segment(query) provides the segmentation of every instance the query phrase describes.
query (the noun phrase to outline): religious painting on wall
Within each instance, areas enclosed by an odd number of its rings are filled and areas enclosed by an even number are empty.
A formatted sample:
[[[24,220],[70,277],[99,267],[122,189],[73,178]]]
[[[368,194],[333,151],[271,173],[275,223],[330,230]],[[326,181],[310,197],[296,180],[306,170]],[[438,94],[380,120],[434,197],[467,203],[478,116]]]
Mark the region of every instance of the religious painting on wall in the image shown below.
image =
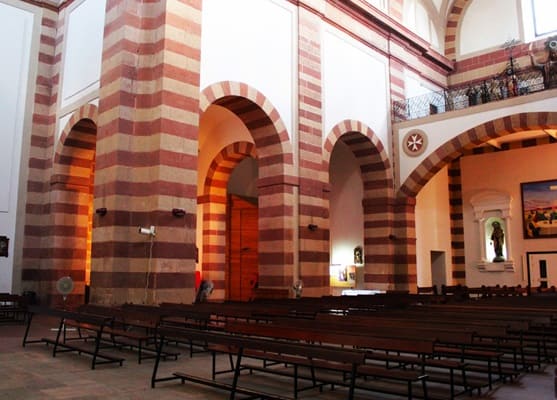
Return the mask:
[[[521,185],[522,208],[523,228],[524,238],[542,238],[557,237],[557,180],[540,181],[523,183]]]

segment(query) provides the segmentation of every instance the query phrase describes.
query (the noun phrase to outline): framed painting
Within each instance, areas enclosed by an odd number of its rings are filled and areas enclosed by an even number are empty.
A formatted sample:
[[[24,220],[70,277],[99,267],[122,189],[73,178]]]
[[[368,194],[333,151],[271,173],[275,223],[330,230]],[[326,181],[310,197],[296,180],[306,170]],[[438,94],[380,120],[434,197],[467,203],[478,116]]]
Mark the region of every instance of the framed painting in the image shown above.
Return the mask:
[[[557,237],[557,180],[546,180],[533,182],[521,183],[522,214],[524,238],[544,238]]]

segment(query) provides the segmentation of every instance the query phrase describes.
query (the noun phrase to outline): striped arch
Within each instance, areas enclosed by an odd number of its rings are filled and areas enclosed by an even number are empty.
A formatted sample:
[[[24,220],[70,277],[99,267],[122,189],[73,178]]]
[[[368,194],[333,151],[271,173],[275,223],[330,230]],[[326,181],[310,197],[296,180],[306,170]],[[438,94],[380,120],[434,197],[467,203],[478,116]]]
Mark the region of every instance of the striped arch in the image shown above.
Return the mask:
[[[97,108],[91,104],[82,107],[72,115],[63,131],[57,144],[50,184],[52,197],[51,210],[52,223],[50,231],[51,244],[50,249],[50,269],[46,275],[51,282],[50,302],[58,302],[60,297],[55,288],[55,281],[61,277],[68,275],[74,279],[75,287],[67,302],[74,303],[83,303],[85,287],[90,269],[90,244],[92,227],[91,208],[93,197],[94,168],[97,126]]]
[[[74,126],[78,124],[79,121],[84,120],[91,120],[96,126],[98,121],[98,109],[95,105],[91,104],[86,104],[74,112],[66,124],[60,135],[59,141],[56,146],[54,160],[55,164],[58,162],[64,149],[65,144],[68,137],[74,128]]]
[[[398,283],[393,267],[393,247],[390,238],[393,227],[393,182],[391,165],[383,145],[375,133],[361,122],[349,120],[345,120],[333,127],[324,144],[324,165],[323,169],[328,175],[331,156],[334,146],[339,140],[345,143],[352,151],[359,165],[363,182],[364,193],[363,198],[364,224],[365,284],[377,288],[392,289],[394,284]]]
[[[298,184],[293,167],[293,151],[287,131],[278,111],[262,93],[244,83],[226,81],[213,84],[202,91],[200,95],[200,113],[205,112],[212,103],[225,108],[238,116],[250,132],[254,140],[258,161],[259,252],[259,287],[281,288],[290,287],[292,283],[294,254],[293,250],[294,204],[295,200],[293,187]]]
[[[203,90],[200,96],[200,113],[205,112],[212,103],[224,107],[238,116],[250,131],[255,142],[259,159],[262,166],[260,173],[260,179],[266,180],[271,179],[274,183],[278,178],[287,181],[293,177],[293,155],[290,140],[285,126],[277,110],[265,96],[260,92],[243,83],[226,81],[214,84]],[[277,176],[276,169],[279,167],[281,176]]]
[[[214,292],[212,297],[218,299],[224,299],[225,295],[226,247],[226,223],[227,201],[227,186],[230,175],[236,166],[247,157],[256,158],[255,145],[248,142],[237,142],[225,147],[213,160],[208,170],[203,189],[203,195],[198,198],[198,204],[203,206],[203,272],[203,278],[211,280],[214,285]]]
[[[458,30],[458,26],[464,10],[467,5],[469,4],[470,0],[454,0],[452,6],[449,7],[450,11],[447,17],[447,21],[445,33],[445,55],[448,59],[455,60],[456,58],[456,38]]]
[[[443,167],[478,145],[486,142],[491,139],[526,130],[545,129],[557,129],[557,112],[533,112],[531,113],[520,113],[507,116],[487,122],[466,131],[455,137],[441,146],[421,163],[410,175],[402,185],[399,193],[403,196],[415,197],[422,187]]]
[[[460,157],[467,154],[500,151],[549,143],[556,140],[552,138],[532,139],[504,144],[501,149],[495,149],[491,147],[476,148],[476,146],[493,138],[503,136],[524,130],[557,128],[557,113],[519,113],[484,123],[461,134],[441,147],[420,164],[401,187],[400,192],[410,197],[414,198],[422,187],[444,166],[448,164],[450,209],[451,219],[452,279],[454,284],[465,283],[466,260],[464,254],[464,237],[461,178],[460,169]]]

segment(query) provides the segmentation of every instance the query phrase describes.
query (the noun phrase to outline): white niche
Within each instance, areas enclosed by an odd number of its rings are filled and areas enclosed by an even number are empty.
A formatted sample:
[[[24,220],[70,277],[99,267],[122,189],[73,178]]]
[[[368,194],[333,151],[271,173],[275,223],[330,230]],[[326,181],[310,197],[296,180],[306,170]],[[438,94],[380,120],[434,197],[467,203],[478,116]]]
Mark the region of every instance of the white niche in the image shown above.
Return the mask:
[[[507,193],[489,190],[485,190],[475,195],[469,200],[474,210],[474,219],[478,230],[480,250],[480,259],[476,261],[476,266],[480,271],[489,272],[514,272],[514,263],[511,256],[512,255],[511,248],[510,223],[511,197]],[[502,229],[502,236],[497,233],[497,228]]]

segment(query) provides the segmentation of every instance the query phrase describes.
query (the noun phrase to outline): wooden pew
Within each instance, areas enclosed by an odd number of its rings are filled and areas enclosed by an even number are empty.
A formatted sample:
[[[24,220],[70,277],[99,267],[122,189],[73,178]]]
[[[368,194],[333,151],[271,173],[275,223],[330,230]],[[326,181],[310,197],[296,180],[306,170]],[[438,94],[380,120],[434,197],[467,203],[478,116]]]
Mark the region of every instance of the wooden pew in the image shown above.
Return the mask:
[[[91,365],[91,369],[95,369],[98,364],[118,363],[122,367],[124,358],[119,357],[106,353],[100,351],[102,338],[104,330],[110,327],[112,318],[66,310],[36,306],[29,306],[28,313],[27,324],[22,343],[24,347],[30,343],[43,343],[53,346],[52,355],[54,358],[58,353],[69,352],[76,352],[79,354],[86,354],[92,356]],[[29,339],[29,335],[33,317],[35,314],[39,314],[51,316],[59,319],[58,328],[55,339],[44,337],[40,339]],[[70,323],[79,323],[82,327],[93,334],[84,338],[70,338],[66,337],[66,325]],[[93,340],[92,345],[87,340],[92,338]]]
[[[79,312],[111,318],[110,326],[104,329],[103,334],[102,341],[118,349],[128,349],[137,352],[137,360],[139,364],[146,359],[152,359],[156,357],[156,331],[160,322],[160,316],[158,312],[150,311],[146,309],[131,309],[94,304],[81,305],[78,309]],[[179,355],[179,352],[166,352],[163,356],[167,359],[172,358],[176,360]],[[69,323],[78,329],[78,333],[81,332],[82,327],[78,322]]]
[[[293,376],[294,398],[302,390],[307,390],[313,388],[322,388],[323,382],[319,382],[319,378],[312,379],[298,373],[298,368],[311,368],[315,370],[326,370],[339,373],[338,380],[333,381],[336,385],[348,386],[347,399],[353,399],[357,370],[364,362],[364,353],[342,348],[325,347],[308,344],[279,342],[272,340],[260,338],[250,338],[223,332],[203,331],[198,329],[171,327],[162,326],[159,330],[159,352],[169,339],[178,340],[202,340],[210,344],[229,348],[236,356],[235,366],[233,372],[232,384],[182,372],[174,372],[171,376],[161,377],[157,376],[161,357],[157,357],[151,379],[151,385],[153,389],[157,383],[178,379],[183,382],[188,381],[213,387],[226,391],[230,393],[230,399],[234,399],[237,394],[244,394],[257,398],[284,400],[290,398],[278,394],[268,393],[238,385],[242,377],[240,373],[245,364],[243,358],[245,354],[257,352],[264,354],[266,358],[280,357],[281,359],[288,357],[290,364],[295,366],[295,372]],[[300,387],[299,380],[305,381],[309,380],[311,384]],[[347,374],[349,379],[344,380]]]
[[[6,293],[0,293],[0,322],[24,322],[27,312],[27,299],[23,296],[14,294]]]
[[[426,335],[434,335],[438,342],[438,349],[443,350],[444,356],[449,357],[451,352],[455,354],[451,358],[463,359],[467,361],[478,361],[492,363],[494,370],[488,368],[485,372],[491,375],[496,372],[504,379],[513,379],[523,369],[538,364],[540,360],[532,361],[526,357],[524,347],[519,341],[512,338],[507,338],[506,324],[502,323],[480,322],[473,323],[468,320],[461,320],[457,318],[416,316],[409,310],[405,312],[378,313],[350,315],[345,316],[319,315],[316,320],[343,326],[346,330],[357,329],[375,331],[377,335],[382,328],[395,335],[398,330],[408,336],[411,333],[417,336]],[[504,363],[511,364],[513,368],[505,368]],[[474,365],[470,367],[480,371],[480,367]],[[504,353],[508,353],[508,357],[504,357]]]
[[[391,352],[407,354],[405,364],[423,365],[433,353],[434,345],[433,341],[425,339],[415,339],[376,337],[369,335],[357,335],[346,332],[324,330],[297,325],[289,325],[237,322],[229,322],[225,328],[226,332],[257,337],[263,337],[300,342],[317,343],[323,345],[346,346],[359,349],[364,352],[368,361],[380,359],[385,360],[380,356]],[[364,379],[365,384],[358,383],[356,387],[373,391],[405,396],[412,398],[413,396],[442,399],[455,398],[454,384],[447,390],[439,387],[431,388],[425,384],[430,378],[422,369],[416,370],[406,370],[382,365],[372,362],[366,362],[366,364],[358,368],[358,375],[369,378],[376,384],[370,386],[369,381]],[[249,353],[250,357],[259,358],[267,361],[265,354]],[[393,357],[390,361],[401,362],[401,358]],[[278,358],[271,361],[280,362],[285,362],[289,361]],[[383,385],[384,381],[390,381],[389,386]],[[258,369],[267,370],[265,364]],[[220,349],[221,353],[227,350]],[[258,367],[249,367],[253,369]]]
[[[400,324],[392,326],[385,326],[357,318],[352,318],[348,316],[340,316],[326,315],[321,319],[311,320],[291,320],[287,318],[278,318],[271,321],[270,325],[276,328],[287,329],[291,326],[323,332],[340,334],[348,332],[352,335],[380,338],[384,341],[384,346],[375,348],[365,353],[368,360],[383,361],[387,368],[399,367],[404,368],[416,366],[420,368],[421,372],[428,375],[428,381],[449,385],[453,397],[459,394],[456,387],[462,387],[460,393],[477,391],[478,395],[483,387],[488,387],[490,382],[490,371],[486,369],[485,378],[468,376],[467,371],[469,363],[465,361],[446,359],[439,359],[437,351],[448,345],[459,346],[463,344],[471,345],[474,336],[472,332],[468,332],[457,329],[445,330],[423,327],[411,327]],[[417,354],[422,341],[427,341],[429,346],[420,348],[427,353]],[[459,355],[460,348],[453,348],[454,353]],[[496,358],[501,353],[491,353]]]

